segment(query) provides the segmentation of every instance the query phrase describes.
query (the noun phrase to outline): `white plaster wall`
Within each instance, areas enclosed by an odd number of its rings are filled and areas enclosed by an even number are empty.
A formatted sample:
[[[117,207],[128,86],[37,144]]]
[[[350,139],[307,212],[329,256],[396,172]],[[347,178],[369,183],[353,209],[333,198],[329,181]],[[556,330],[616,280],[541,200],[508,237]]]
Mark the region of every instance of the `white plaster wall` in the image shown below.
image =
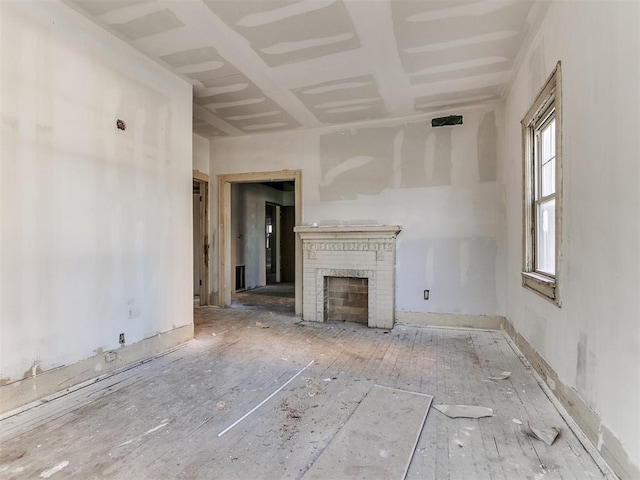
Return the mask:
[[[232,288],[235,288],[235,266],[245,264],[245,287],[249,289],[266,285],[265,205],[267,201],[281,206],[283,202],[283,192],[261,184],[232,184],[231,222],[232,220],[231,237],[232,241],[231,248]]]
[[[517,329],[558,374],[561,380],[575,390],[603,421],[603,427],[611,430],[629,456],[629,465],[640,465],[640,173],[638,155],[640,148],[640,2],[552,2],[540,31],[524,59],[506,103],[504,143],[507,229],[507,315]],[[562,61],[564,199],[563,208],[562,262],[559,270],[562,307],[557,307],[521,286],[522,223],[522,163],[520,122],[558,60]]]
[[[424,312],[482,314],[504,314],[504,256],[501,252],[504,227],[502,192],[497,173],[500,167],[497,148],[502,111],[499,107],[483,106],[451,113],[464,113],[464,125],[434,129],[430,126],[431,116],[418,119],[369,123],[356,126],[212,140],[211,145],[211,175],[291,169],[302,169],[302,224],[399,224],[403,226],[397,245],[396,310],[407,312]],[[423,289],[431,289],[431,300],[423,300]]]
[[[209,139],[193,133],[192,136],[193,165],[193,170],[195,170],[205,174],[209,174],[209,170],[210,144]]]
[[[127,344],[192,323],[191,164],[191,87],[59,2],[4,2],[0,2],[1,55],[0,111],[2,115],[0,157],[0,378],[11,381],[45,370],[72,363],[118,346],[118,334],[124,332]],[[117,118],[127,121],[127,131],[116,130]]]

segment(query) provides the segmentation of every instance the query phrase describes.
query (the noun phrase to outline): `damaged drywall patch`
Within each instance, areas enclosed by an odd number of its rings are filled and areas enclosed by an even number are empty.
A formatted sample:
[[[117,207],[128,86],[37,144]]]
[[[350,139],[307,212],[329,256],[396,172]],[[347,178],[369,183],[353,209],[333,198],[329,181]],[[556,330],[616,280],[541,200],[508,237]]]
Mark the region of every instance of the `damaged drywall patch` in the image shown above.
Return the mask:
[[[216,49],[212,47],[202,47],[181,51],[159,57],[169,65],[175,68],[198,64],[213,60],[214,61],[222,61],[221,57],[218,54]]]
[[[398,188],[401,186],[402,178],[402,149],[404,141],[404,130],[399,130],[394,137],[393,146],[393,173],[391,185],[392,188]]]
[[[321,123],[349,123],[374,118],[380,118],[388,115],[382,99],[374,76],[370,75],[359,76],[329,81],[294,89],[293,93],[300,99]]]
[[[127,300],[127,316],[129,320],[138,319],[141,315],[141,313],[139,307],[137,306],[135,298],[131,298]]]
[[[451,180],[452,160],[451,156],[452,146],[452,128],[445,128],[445,129],[433,131],[430,136],[435,137],[435,150],[432,159],[431,169],[432,174],[429,181],[429,186],[436,186],[451,185]]]
[[[355,200],[358,195],[376,195],[388,188],[417,188],[421,187],[451,185],[452,161],[452,132],[450,128],[433,131],[426,121],[397,126],[354,129],[329,133],[320,137],[320,150],[322,177],[320,188],[320,197],[321,201],[344,200]]]
[[[256,53],[271,67],[295,63],[344,51],[358,49],[361,45],[350,17],[343,2],[298,2],[291,5],[276,6],[273,2],[222,2],[209,0],[204,3],[224,22],[247,40]]]
[[[454,127],[432,128],[427,121],[384,127],[374,127],[337,131],[320,136],[320,157],[322,176],[320,187],[320,201],[354,200],[360,195],[376,195],[387,189],[473,185],[482,182],[496,181],[498,164],[498,136],[495,110],[471,116],[470,124],[459,127],[454,135]],[[471,142],[477,142],[475,153]]]
[[[479,176],[481,182],[497,181],[497,139],[498,135],[497,131],[495,110],[485,114],[478,130],[477,145],[477,156]]]
[[[426,122],[419,122],[410,124],[403,126],[404,135],[401,153],[401,177],[400,188],[415,188],[427,186],[427,175],[425,166],[426,148],[426,140],[428,133],[428,127]]]
[[[398,131],[397,127],[381,127],[336,132],[320,136],[320,161],[322,176],[319,192],[321,201],[342,200],[355,200],[358,195],[375,195],[388,188],[393,171],[393,166],[389,159],[393,158],[394,137]]]
[[[576,384],[579,391],[583,392],[586,388],[586,374],[587,352],[587,337],[585,333],[581,331],[577,351],[577,358],[576,367],[577,371],[576,376]]]
[[[597,359],[590,349],[586,332],[581,332],[580,335],[577,348],[576,375],[576,386],[578,391],[590,407],[594,404],[594,397],[592,381],[592,377],[597,364]]]
[[[40,362],[36,360],[28,370],[23,373],[22,379],[34,378],[38,375],[44,372],[43,371],[42,367],[41,369]]]
[[[151,35],[163,33],[177,28],[184,27],[184,25],[169,8],[151,13],[124,23],[110,25],[130,40],[137,40]]]

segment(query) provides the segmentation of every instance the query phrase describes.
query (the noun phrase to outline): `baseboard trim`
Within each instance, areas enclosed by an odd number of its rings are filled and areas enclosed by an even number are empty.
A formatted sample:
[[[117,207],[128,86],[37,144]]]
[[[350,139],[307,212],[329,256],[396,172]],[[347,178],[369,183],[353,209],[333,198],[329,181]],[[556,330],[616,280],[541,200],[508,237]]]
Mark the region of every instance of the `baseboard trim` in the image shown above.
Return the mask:
[[[38,405],[44,397],[64,395],[81,384],[106,376],[118,370],[124,369],[172,349],[194,338],[194,328],[192,323],[167,332],[161,333],[115,350],[101,353],[73,364],[53,369],[19,381],[9,383],[0,387],[0,415],[0,419],[10,416],[17,410],[21,411],[27,408],[34,402]],[[112,361],[106,362],[106,356],[111,356],[115,355]]]
[[[395,314],[397,322],[402,324],[416,326],[444,327],[457,328],[471,328],[489,330],[501,330],[505,319],[501,316],[469,314],[436,313],[414,312],[408,312],[396,311]]]
[[[596,412],[591,409],[575,390],[562,382],[555,371],[515,328],[509,320],[505,319],[503,327],[507,335],[516,347],[516,353],[520,353],[538,375],[540,385],[570,426],[574,423],[578,430],[574,430],[585,446],[607,478],[619,478],[625,480],[640,479],[640,468],[630,462],[621,442],[602,422]]]

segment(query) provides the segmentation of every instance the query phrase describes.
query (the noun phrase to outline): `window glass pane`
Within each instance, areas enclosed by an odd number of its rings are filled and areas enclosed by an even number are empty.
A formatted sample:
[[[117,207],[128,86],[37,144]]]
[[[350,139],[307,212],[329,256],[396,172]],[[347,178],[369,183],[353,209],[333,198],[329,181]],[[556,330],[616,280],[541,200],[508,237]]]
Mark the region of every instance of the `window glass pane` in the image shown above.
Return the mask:
[[[539,203],[538,208],[536,222],[536,261],[535,270],[551,275],[555,275],[555,197],[545,202]]]
[[[544,163],[554,156],[555,144],[554,138],[555,122],[555,118],[542,132],[541,138],[542,142],[542,163]]]
[[[551,194],[555,192],[555,158],[542,165],[541,184],[541,196],[546,196]]]

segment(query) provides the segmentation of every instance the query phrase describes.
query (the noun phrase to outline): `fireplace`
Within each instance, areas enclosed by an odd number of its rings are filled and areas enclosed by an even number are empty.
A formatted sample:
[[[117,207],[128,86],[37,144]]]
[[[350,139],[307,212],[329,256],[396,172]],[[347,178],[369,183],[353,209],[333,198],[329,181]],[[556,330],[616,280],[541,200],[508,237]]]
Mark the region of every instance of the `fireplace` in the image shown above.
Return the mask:
[[[384,328],[392,328],[394,322],[395,300],[395,240],[402,227],[395,226],[325,226],[321,227],[301,226],[295,228],[303,243],[303,320],[322,322],[328,320],[338,310],[349,318],[357,318],[364,323],[362,304],[366,288],[366,323],[369,327]],[[347,308],[335,309],[339,301],[332,305],[328,298],[327,285],[336,281],[336,277],[341,288],[351,289],[351,297],[347,294]]]
[[[368,324],[368,278],[329,276],[324,278],[324,321],[344,321]]]

